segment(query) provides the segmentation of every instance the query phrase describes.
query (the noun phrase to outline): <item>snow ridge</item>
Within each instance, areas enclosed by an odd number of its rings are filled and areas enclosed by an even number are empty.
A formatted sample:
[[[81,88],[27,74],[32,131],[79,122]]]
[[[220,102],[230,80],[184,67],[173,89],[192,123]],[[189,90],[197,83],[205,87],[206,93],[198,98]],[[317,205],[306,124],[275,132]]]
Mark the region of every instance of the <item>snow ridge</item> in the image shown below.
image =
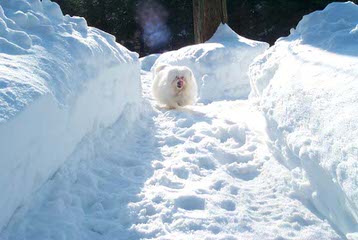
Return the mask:
[[[140,73],[138,55],[129,51],[115,42],[114,37],[97,29],[88,27],[84,18],[63,16],[58,5],[48,0],[0,0],[0,177],[0,187],[3,197],[0,198],[0,230],[4,227],[16,209],[27,201],[67,159],[84,136],[100,128],[111,126],[117,119],[127,105],[139,104],[141,98]]]
[[[296,197],[306,203],[312,210],[317,212],[326,218],[341,232],[350,237],[358,233],[358,188],[357,181],[358,167],[357,163],[358,95],[357,81],[358,77],[358,66],[357,50],[358,38],[356,32],[358,20],[358,6],[351,2],[330,4],[322,11],[315,12],[304,17],[289,37],[278,40],[275,45],[253,63],[250,69],[250,76],[253,92],[251,96],[258,99],[268,121],[272,139],[277,141],[277,146],[283,153],[281,160],[291,171],[297,179]],[[308,184],[302,185],[302,180]]]

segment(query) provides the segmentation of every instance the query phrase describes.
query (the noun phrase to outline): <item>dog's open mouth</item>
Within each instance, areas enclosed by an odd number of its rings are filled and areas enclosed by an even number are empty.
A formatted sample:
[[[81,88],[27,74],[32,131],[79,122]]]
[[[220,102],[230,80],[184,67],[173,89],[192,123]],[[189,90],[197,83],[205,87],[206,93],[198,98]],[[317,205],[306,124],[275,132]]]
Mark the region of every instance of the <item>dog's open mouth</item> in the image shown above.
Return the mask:
[[[178,79],[177,83],[177,87],[178,89],[182,89],[184,85],[184,80],[182,79]]]

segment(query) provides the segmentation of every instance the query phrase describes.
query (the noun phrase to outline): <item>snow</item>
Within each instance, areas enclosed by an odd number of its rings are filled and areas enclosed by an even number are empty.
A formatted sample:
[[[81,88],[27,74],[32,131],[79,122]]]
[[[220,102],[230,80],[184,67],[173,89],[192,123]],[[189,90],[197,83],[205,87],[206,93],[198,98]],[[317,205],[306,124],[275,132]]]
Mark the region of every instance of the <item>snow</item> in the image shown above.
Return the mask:
[[[303,18],[291,35],[276,42],[275,46],[257,59],[250,68],[250,77],[254,91],[251,96],[257,97],[268,121],[272,138],[283,153],[282,160],[283,164],[288,167],[295,176],[296,192],[297,198],[307,202],[341,231],[346,234],[353,232],[358,233],[358,150],[357,136],[358,132],[358,36],[356,31],[358,22],[358,6],[351,2],[330,4],[322,11],[317,11]],[[308,184],[302,186],[302,180]]]
[[[0,204],[0,229],[4,227],[16,209],[27,201],[68,158],[78,144],[85,136],[98,129],[110,126],[121,116],[127,106],[137,104],[141,101],[140,70],[138,55],[115,43],[114,37],[97,29],[88,27],[84,18],[63,16],[58,5],[49,1],[25,0],[12,1],[0,0],[0,153],[0,187],[1,191]]]
[[[141,69],[144,71],[150,71],[150,70],[155,62],[160,56],[160,54],[152,54],[145,57],[141,58],[140,59],[141,65]]]
[[[152,77],[150,72],[142,71],[142,80],[145,98],[150,100],[143,107],[148,110],[138,117],[132,114],[124,114],[112,127],[88,137],[69,159],[73,159],[61,168],[33,198],[27,206],[18,211],[4,232],[0,235],[0,239],[179,239],[323,239],[341,239],[327,221],[321,219],[305,207],[303,203],[290,197],[292,177],[289,171],[278,162],[269,149],[265,118],[247,101],[219,101],[211,104],[170,111],[155,108],[156,103],[151,99],[150,92]],[[127,132],[123,132],[122,126],[128,126]]]
[[[6,100],[1,94],[0,103],[6,106],[0,127],[1,155],[0,181],[2,192],[0,204],[11,198],[18,208],[15,214],[1,205],[1,212],[9,215],[2,218],[4,227],[0,234],[0,239],[127,239],[306,239],[357,239],[357,90],[357,6],[352,3],[332,3],[325,10],[305,16],[290,36],[279,40],[273,47],[265,51],[267,45],[242,38],[223,24],[209,42],[158,55],[151,55],[141,59],[114,42],[112,37],[96,29],[87,27],[83,19],[66,17],[60,18],[57,6],[47,1],[2,1],[6,16],[16,16],[22,24],[27,22],[22,13],[31,13],[52,32],[33,30],[3,17],[7,30],[22,31],[32,39],[32,45],[25,49],[24,39],[17,43],[6,34],[6,41],[19,47],[16,51],[8,43],[1,54],[1,91],[16,92],[14,101]],[[151,68],[162,62],[189,66],[199,79],[201,102],[196,105],[173,110],[159,108],[151,94],[152,78]],[[6,154],[16,154],[19,163],[9,168],[11,161],[4,161]],[[210,92],[208,76],[215,81],[215,91]],[[42,10],[47,5],[54,17],[48,17]]]
[[[270,46],[266,43],[250,40],[238,35],[227,25],[221,24],[213,37],[205,43],[185,47],[178,50],[165,53],[160,56],[154,64],[153,69],[159,64],[164,63],[175,65],[190,67],[196,77],[199,90],[199,102],[208,103],[219,100],[224,100],[247,99],[251,89],[248,74],[248,68],[254,58],[265,51]]]

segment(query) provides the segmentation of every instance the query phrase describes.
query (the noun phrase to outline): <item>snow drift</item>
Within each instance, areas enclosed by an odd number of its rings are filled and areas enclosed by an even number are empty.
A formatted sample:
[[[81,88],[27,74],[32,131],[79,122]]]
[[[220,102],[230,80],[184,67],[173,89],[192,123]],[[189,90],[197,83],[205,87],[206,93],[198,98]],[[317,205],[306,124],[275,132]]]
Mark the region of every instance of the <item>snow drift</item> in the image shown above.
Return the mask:
[[[58,5],[47,0],[0,0],[0,162],[0,187],[1,191],[0,206],[0,229],[4,226],[17,208],[53,174],[72,152],[84,136],[98,129],[112,125],[128,106],[137,104],[141,100],[140,67],[137,54],[129,51],[115,42],[114,37],[97,29],[88,27],[84,18],[64,16]]]
[[[315,12],[304,17],[289,37],[279,39],[274,46],[257,59],[250,68],[250,77],[253,90],[251,95],[258,98],[270,125],[270,131],[277,145],[283,152],[282,161],[291,171],[296,180],[297,189],[293,195],[305,202],[311,207],[312,211],[317,211],[327,219],[348,237],[358,236],[358,93],[358,6],[351,2],[330,4],[322,11]]]
[[[254,58],[265,51],[270,46],[266,43],[260,42],[247,39],[238,35],[227,25],[220,25],[213,37],[205,43],[196,45],[188,46],[175,51],[168,52],[161,55],[156,61],[153,67],[154,68],[160,63],[167,63],[173,65],[187,66],[191,68],[198,82],[199,94],[199,102],[207,103],[218,100],[222,100],[243,99],[247,98],[250,91],[250,86],[249,79],[247,74],[249,66]]]
[[[151,69],[151,68],[157,59],[159,58],[160,54],[153,54],[146,56],[139,59],[141,64],[141,70],[146,71],[150,71]]]

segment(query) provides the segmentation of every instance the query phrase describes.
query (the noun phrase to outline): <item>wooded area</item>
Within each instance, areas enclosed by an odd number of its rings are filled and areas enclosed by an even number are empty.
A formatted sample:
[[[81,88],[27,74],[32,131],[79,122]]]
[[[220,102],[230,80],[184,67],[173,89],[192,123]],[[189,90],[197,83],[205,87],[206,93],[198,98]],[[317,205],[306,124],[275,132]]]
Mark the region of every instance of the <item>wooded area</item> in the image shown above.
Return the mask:
[[[207,15],[210,10],[210,3],[220,2],[220,0],[55,0],[61,7],[64,13],[72,15],[82,16],[86,18],[89,25],[99,28],[116,36],[118,42],[122,44],[131,50],[139,52],[142,56],[156,52],[161,52],[179,48],[200,41],[200,39],[194,40],[194,27],[193,4],[206,3],[209,7],[205,9]],[[333,0],[231,0],[227,1],[228,22],[231,28],[241,35],[252,39],[264,41],[273,44],[280,37],[288,35],[291,28],[295,27],[303,15],[307,14],[315,10],[322,9]],[[217,22],[205,20],[202,24],[217,24]],[[216,14],[220,11],[214,11],[210,14]],[[211,32],[206,35],[205,39],[212,34]],[[357,4],[358,0],[353,0]]]

